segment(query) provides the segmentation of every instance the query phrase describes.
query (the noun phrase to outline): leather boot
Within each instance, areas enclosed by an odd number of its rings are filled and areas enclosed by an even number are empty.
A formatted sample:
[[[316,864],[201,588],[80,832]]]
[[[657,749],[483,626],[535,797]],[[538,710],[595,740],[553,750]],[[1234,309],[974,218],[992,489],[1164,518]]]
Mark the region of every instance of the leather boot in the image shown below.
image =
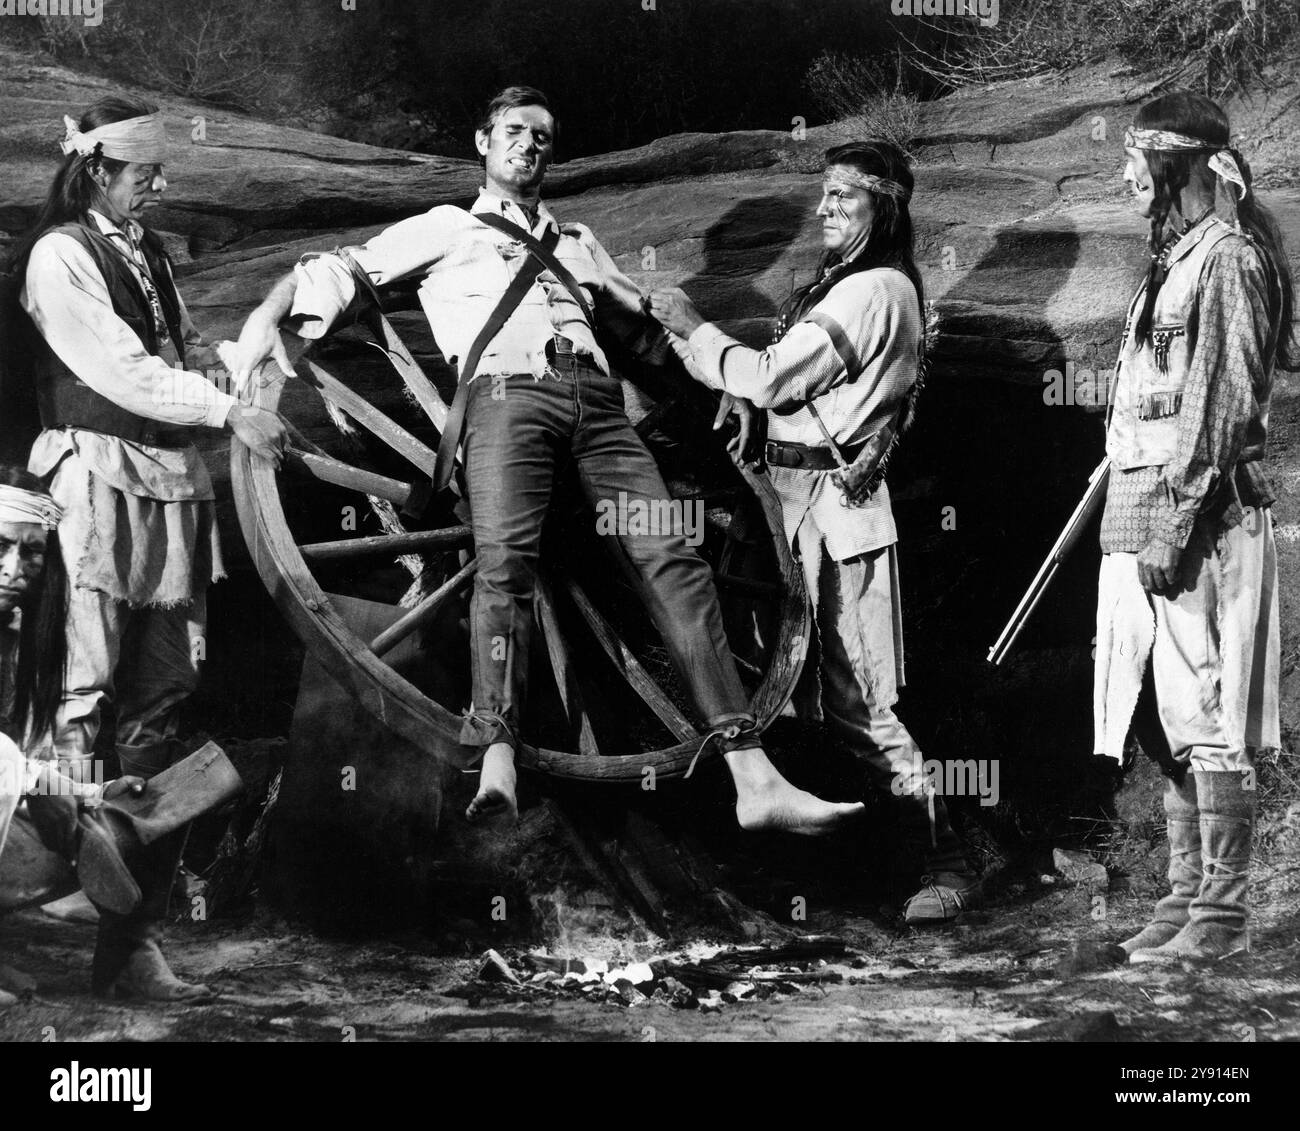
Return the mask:
[[[102,912],[92,967],[92,991],[99,996],[115,996],[141,1000],[172,1002],[195,1002],[209,1000],[214,996],[206,985],[187,983],[177,978],[171,970],[160,947],[171,887],[185,839],[183,831],[140,847],[135,868],[145,894],[140,907],[129,916]]]
[[[1190,903],[1199,891],[1202,879],[1201,837],[1196,781],[1191,771],[1185,769],[1180,775],[1166,777],[1163,799],[1166,816],[1169,857],[1167,873],[1171,891],[1157,902],[1152,921],[1136,935],[1120,944],[1130,955],[1135,951],[1154,949],[1170,941],[1188,923]]]
[[[137,910],[127,915],[102,913],[92,968],[92,991],[97,995],[169,1002],[197,1002],[211,999],[213,993],[206,985],[186,983],[174,976],[160,948],[170,893],[186,837],[184,829],[146,841],[142,835],[133,854],[132,867],[144,895]],[[155,744],[131,746],[119,743],[117,750],[123,773],[161,781],[173,758],[180,753],[178,742],[169,739]],[[143,797],[152,796],[148,786]]]
[[[1249,868],[1256,797],[1256,790],[1244,788],[1246,780],[1240,771],[1196,771],[1195,775],[1202,859],[1202,880],[1197,893],[1188,906],[1188,922],[1174,937],[1159,947],[1132,951],[1130,962],[1212,961],[1249,948],[1248,915]]]

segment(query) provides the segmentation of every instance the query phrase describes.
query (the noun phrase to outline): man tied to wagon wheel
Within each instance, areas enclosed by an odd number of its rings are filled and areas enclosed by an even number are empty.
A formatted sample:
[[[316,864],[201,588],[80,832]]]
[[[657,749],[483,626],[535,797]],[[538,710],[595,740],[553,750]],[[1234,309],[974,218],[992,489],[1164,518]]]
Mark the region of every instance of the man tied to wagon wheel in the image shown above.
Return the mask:
[[[944,922],[973,905],[977,883],[941,798],[928,789],[919,748],[893,710],[902,681],[901,611],[897,572],[897,535],[883,473],[893,443],[908,420],[924,347],[924,304],[921,278],[913,258],[913,232],[909,208],[914,182],[904,154],[888,142],[864,140],[828,150],[819,215],[825,251],[816,279],[786,300],[773,344],[761,352],[747,348],[704,319],[679,287],[654,291],[651,310],[665,327],[685,339],[710,386],[768,411],[767,464],[782,507],[786,535],[803,564],[817,629],[821,711],[832,730],[863,763],[871,786],[890,792],[927,874],[904,910],[908,923]]]
[[[642,295],[583,224],[559,224],[539,198],[554,147],[556,124],[544,94],[530,87],[509,87],[492,100],[475,137],[487,181],[471,211],[444,205],[390,227],[350,254],[375,286],[419,274],[421,302],[439,347],[461,376],[438,458],[443,487],[458,440],[456,420],[463,411],[465,472],[478,565],[471,607],[472,701],[459,740],[481,758],[480,787],[465,816],[517,815],[515,754],[523,708],[541,530],[559,464],[572,458],[588,500],[643,500],[646,505],[671,498],[653,459],[626,416],[620,384],[610,373],[596,331],[609,331],[650,362],[666,361],[670,337],[645,313]],[[678,532],[617,535],[618,547],[640,577],[650,613],[705,722],[720,744],[738,793],[736,813],[741,827],[819,835],[862,810],[862,805],[830,803],[794,787],[779,774],[763,750],[726,640],[710,570]],[[270,355],[290,372],[278,329],[283,319],[300,337],[319,338],[357,297],[355,278],[338,254],[305,257],[248,319],[237,347],[236,377],[242,379]],[[551,254],[546,266],[524,250],[537,244]]]

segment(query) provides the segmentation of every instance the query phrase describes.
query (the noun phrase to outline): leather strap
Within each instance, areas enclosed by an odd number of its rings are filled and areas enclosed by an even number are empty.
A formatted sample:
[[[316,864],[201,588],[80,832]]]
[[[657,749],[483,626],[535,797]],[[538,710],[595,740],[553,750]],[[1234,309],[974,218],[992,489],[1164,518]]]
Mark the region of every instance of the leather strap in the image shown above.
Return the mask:
[[[588,324],[594,332],[596,325],[593,314],[581,286],[553,253],[558,237],[545,244],[537,239],[529,232],[503,217],[492,214],[476,214],[477,219],[523,243],[533,255],[541,259],[545,265],[567,289],[580,307]]]
[[[450,483],[454,470],[456,452],[459,446],[468,402],[468,389],[483,351],[500,330],[533,285],[537,277],[554,257],[550,254],[558,241],[559,235],[556,229],[548,229],[544,245],[517,226],[499,217],[483,214],[476,217],[490,226],[507,232],[524,242],[531,254],[501,298],[472,344],[462,368],[455,395],[441,437],[434,469],[433,488],[438,492]]]

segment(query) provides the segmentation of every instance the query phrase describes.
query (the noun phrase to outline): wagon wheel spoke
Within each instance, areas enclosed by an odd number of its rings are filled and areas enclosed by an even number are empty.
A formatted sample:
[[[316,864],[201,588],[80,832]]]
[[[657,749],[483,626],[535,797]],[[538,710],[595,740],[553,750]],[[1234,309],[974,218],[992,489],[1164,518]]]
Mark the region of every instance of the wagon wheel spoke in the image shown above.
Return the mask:
[[[667,398],[658,402],[650,409],[634,424],[634,429],[643,440],[656,428],[679,403],[678,398]]]
[[[737,546],[743,542],[748,524],[745,518],[745,502],[738,498],[730,510],[724,546],[715,571],[715,577],[729,576],[730,566]]]
[[[374,307],[363,319],[376,338],[366,343],[383,353],[401,378],[407,389],[440,433],[444,430],[449,408],[393,327],[383,309]],[[341,255],[349,267],[360,274],[361,270],[349,252],[344,250]],[[420,309],[418,300],[406,309]]]
[[[376,473],[360,469],[342,461],[291,444],[285,452],[289,469],[303,472],[321,481],[387,500],[404,508],[419,488],[415,485]]]
[[[556,616],[551,589],[546,577],[538,576],[536,592],[536,610],[564,709],[570,723],[577,726],[579,753],[584,756],[596,756],[600,754],[592,726],[583,702],[580,688]]]
[[[310,562],[345,560],[373,556],[455,549],[470,546],[473,540],[469,526],[459,525],[437,530],[381,535],[306,544],[299,547],[304,558]]]
[[[463,584],[471,578],[477,569],[477,559],[471,559],[454,575],[407,613],[371,641],[370,649],[377,656],[382,656],[420,627],[434,618]]]
[[[566,580],[566,590],[603,649],[622,676],[666,727],[683,742],[699,737],[698,732],[651,677],[639,661],[585,594],[572,580]]]
[[[412,464],[429,476],[433,476],[436,459],[435,452],[358,394],[314,362],[304,359],[299,365],[308,371],[301,379],[316,390],[324,399],[342,410]]]

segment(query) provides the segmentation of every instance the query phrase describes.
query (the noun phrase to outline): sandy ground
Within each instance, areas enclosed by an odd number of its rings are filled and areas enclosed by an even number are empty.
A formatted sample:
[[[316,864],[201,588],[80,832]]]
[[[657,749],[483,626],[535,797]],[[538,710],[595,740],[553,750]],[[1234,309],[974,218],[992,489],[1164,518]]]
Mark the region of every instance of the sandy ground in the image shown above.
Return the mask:
[[[718,1040],[1025,1041],[1292,1041],[1300,1039],[1300,945],[1296,929],[1290,874],[1277,872],[1258,887],[1275,897],[1250,955],[1228,958],[1211,969],[1135,967],[1069,970],[1079,941],[1120,938],[1141,922],[1149,900],[1133,894],[1108,895],[1105,923],[1092,922],[1096,905],[1087,889],[1053,885],[998,901],[945,929],[918,931],[833,909],[809,916],[808,930],[840,934],[853,953],[822,968],[844,981],[701,1012],[651,1000],[631,1007],[586,999],[576,991],[508,987],[476,981],[482,940],[462,939],[454,949],[414,934],[358,943],[328,940],[261,913],[241,925],[177,923],[168,949],[178,972],[209,982],[220,997],[206,1006],[143,1006],[96,1001],[85,990],[95,929],[55,921],[33,910],[0,923],[0,954],[39,979],[40,990],[0,1014],[0,1039],[23,1041],[342,1041]],[[502,946],[505,957],[516,964],[521,951]]]

